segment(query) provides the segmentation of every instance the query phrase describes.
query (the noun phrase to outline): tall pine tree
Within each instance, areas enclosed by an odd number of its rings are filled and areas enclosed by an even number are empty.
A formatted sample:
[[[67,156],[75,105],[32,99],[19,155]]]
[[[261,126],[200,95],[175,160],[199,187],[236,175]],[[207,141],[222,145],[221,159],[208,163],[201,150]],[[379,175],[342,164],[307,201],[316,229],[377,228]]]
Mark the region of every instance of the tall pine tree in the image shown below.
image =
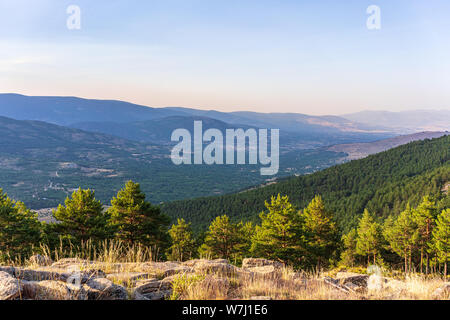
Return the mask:
[[[450,259],[450,208],[446,208],[442,212],[437,218],[436,226],[433,231],[433,242],[436,249],[439,262],[444,264],[444,274],[446,278],[448,271],[447,272],[448,263]]]
[[[24,204],[20,202],[12,201],[0,188],[0,261],[10,262],[18,259],[23,261],[25,259],[31,254],[34,246],[38,246],[42,233],[42,225],[37,219],[37,215],[26,208]]]
[[[108,211],[111,216],[111,223],[116,229],[116,237],[130,244],[141,244],[147,246],[153,246],[159,249],[165,248],[168,243],[168,238],[167,229],[171,219],[162,214],[159,207],[154,206],[146,200],[145,194],[141,192],[140,185],[132,181],[128,181],[123,189],[118,192],[117,196],[111,200],[111,206]]]
[[[251,251],[256,255],[270,259],[274,259],[284,263],[291,263],[297,266],[303,264],[307,261],[306,256],[308,254],[305,248],[305,238],[303,228],[303,223],[302,218],[298,210],[293,207],[287,196],[278,195],[277,197],[272,197],[271,202],[266,202],[267,213],[263,211],[260,215],[261,221],[261,225],[256,227],[255,235],[252,240],[252,246]]]
[[[192,258],[194,254],[195,250],[195,241],[191,228],[191,224],[186,222],[184,219],[178,219],[176,224],[173,225],[169,231],[169,234],[171,242],[171,246],[168,251],[168,259],[174,261],[184,261]]]
[[[373,259],[373,264],[376,264],[376,260],[377,256],[380,252],[380,250],[382,243],[382,234],[381,227],[375,220],[374,216],[366,209],[365,209],[364,213],[361,219],[360,219],[357,231],[358,236],[356,249],[357,253],[363,256],[367,256],[368,267],[370,264],[371,259]]]
[[[332,258],[334,253],[337,248],[338,240],[338,231],[331,212],[326,210],[322,198],[317,195],[303,212],[305,234],[307,239],[307,246],[312,258],[316,261],[318,269],[323,266],[326,266],[328,261]]]

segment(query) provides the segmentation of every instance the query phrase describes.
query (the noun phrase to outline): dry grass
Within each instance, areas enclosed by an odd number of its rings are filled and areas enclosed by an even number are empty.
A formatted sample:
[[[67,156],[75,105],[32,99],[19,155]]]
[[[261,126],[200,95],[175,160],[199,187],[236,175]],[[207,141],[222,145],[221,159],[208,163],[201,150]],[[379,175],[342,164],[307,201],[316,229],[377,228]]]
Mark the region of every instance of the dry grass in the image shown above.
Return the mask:
[[[380,290],[363,290],[359,292],[346,293],[336,289],[325,283],[320,274],[306,274],[301,278],[293,278],[292,270],[288,268],[283,270],[279,274],[266,277],[253,277],[238,275],[234,275],[230,277],[221,277],[217,275],[203,275],[202,281],[194,281],[185,286],[177,296],[178,299],[189,300],[232,300],[239,299],[248,300],[257,297],[266,297],[275,300],[427,300],[436,299],[433,295],[434,291],[445,283],[444,279],[436,277],[431,279],[417,274],[408,277],[402,281],[394,280],[387,282]],[[450,297],[442,297],[449,300]]]

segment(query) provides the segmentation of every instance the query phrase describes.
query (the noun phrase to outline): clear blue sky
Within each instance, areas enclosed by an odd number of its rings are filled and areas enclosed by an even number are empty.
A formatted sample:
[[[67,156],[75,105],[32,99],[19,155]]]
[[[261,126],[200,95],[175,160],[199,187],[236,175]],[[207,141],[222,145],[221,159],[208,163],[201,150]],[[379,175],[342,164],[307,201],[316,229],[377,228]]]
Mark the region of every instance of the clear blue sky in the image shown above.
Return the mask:
[[[176,0],[149,1],[135,0],[0,0],[0,92],[15,92],[32,95],[67,95],[91,98],[120,99],[152,106],[181,106],[229,111],[240,110],[297,112],[311,114],[340,114],[363,110],[450,109],[450,0],[316,0],[304,1],[281,0],[277,1],[251,0]],[[73,3],[81,8],[81,30],[68,30],[66,8]],[[381,30],[367,30],[367,7],[374,4],[381,8]]]

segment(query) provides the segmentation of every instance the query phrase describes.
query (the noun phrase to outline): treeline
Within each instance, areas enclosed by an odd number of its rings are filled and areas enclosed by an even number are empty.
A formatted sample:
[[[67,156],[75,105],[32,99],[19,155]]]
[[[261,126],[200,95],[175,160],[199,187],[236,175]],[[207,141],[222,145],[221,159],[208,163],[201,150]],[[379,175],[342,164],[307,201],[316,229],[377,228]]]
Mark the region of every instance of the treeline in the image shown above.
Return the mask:
[[[52,213],[59,223],[40,223],[35,213],[27,209],[23,203],[14,201],[0,190],[0,260],[7,261],[25,259],[40,250],[41,244],[52,249],[61,248],[72,251],[80,244],[87,241],[98,243],[108,239],[117,239],[128,244],[153,248],[158,259],[182,261],[198,257],[224,258],[238,264],[244,257],[261,257],[275,260],[303,269],[320,269],[340,265],[352,266],[369,264],[389,265],[395,268],[404,261],[404,271],[441,272],[446,273],[450,250],[449,244],[450,232],[450,208],[447,196],[438,200],[425,196],[416,208],[408,206],[396,219],[392,216],[382,220],[366,209],[358,222],[358,226],[342,237],[333,211],[327,208],[321,196],[315,196],[305,208],[300,210],[290,202],[288,197],[279,195],[265,202],[265,210],[260,213],[258,222],[234,222],[226,215],[216,217],[211,223],[207,232],[195,235],[190,224],[181,218],[170,227],[170,219],[161,212],[160,208],[149,203],[137,183],[130,181],[111,201],[111,206],[106,211],[101,203],[96,199],[94,191],[79,189]]]
[[[192,222],[194,230],[198,231],[206,229],[209,222],[219,215],[228,214],[233,221],[243,220],[258,223],[258,215],[264,208],[265,201],[270,200],[271,196],[278,194],[287,195],[294,205],[300,208],[307,206],[309,201],[317,194],[322,195],[327,207],[335,213],[336,221],[339,227],[345,233],[357,226],[360,217],[365,208],[382,218],[399,214],[409,202],[412,206],[417,206],[425,195],[438,196],[446,182],[450,181],[450,135],[441,138],[414,142],[394,149],[334,167],[309,175],[287,179],[272,185],[244,192],[220,196],[179,201],[163,204],[162,208],[163,212],[173,218],[181,217]]]

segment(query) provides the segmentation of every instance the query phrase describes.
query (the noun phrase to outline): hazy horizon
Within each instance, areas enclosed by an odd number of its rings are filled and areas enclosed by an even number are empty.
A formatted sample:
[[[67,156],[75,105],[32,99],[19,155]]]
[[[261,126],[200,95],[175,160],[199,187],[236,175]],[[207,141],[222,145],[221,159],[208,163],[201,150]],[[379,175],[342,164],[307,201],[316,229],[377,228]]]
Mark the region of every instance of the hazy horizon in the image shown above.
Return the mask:
[[[298,113],[314,115],[341,115],[363,111],[450,110],[450,42],[449,2],[444,0],[410,1],[365,0],[347,1],[343,4],[328,0],[312,2],[294,1],[238,1],[216,2],[197,0],[136,1],[38,0],[31,2],[23,0],[2,0],[0,7],[0,91],[36,96],[73,96],[91,99],[120,100],[153,107],[177,106],[206,110]],[[81,30],[69,30],[66,25],[68,5],[77,5],[81,10]],[[367,8],[376,4],[381,10],[380,30],[369,30],[366,25],[368,17]]]
[[[367,112],[388,112],[392,113],[413,112],[435,112],[450,111],[450,109],[409,109],[393,111],[388,110],[384,109],[363,109],[353,112],[329,114],[319,114],[298,112],[294,112],[268,111],[258,111],[250,108],[246,109],[235,109],[237,110],[229,109],[222,110],[219,108],[215,109],[209,107],[183,106],[161,106],[147,105],[138,103],[131,100],[125,100],[109,98],[104,98],[86,97],[71,95],[58,96],[52,95],[31,95],[26,93],[14,92],[0,92],[0,95],[5,95],[9,94],[14,95],[20,95],[28,97],[44,97],[67,98],[77,98],[87,100],[114,101],[118,101],[132,104],[144,107],[153,108],[183,108],[200,110],[207,111],[218,111],[227,113],[234,112],[253,112],[269,114],[283,113],[287,114],[292,113],[309,115],[314,116],[344,116],[350,114],[362,113]]]

